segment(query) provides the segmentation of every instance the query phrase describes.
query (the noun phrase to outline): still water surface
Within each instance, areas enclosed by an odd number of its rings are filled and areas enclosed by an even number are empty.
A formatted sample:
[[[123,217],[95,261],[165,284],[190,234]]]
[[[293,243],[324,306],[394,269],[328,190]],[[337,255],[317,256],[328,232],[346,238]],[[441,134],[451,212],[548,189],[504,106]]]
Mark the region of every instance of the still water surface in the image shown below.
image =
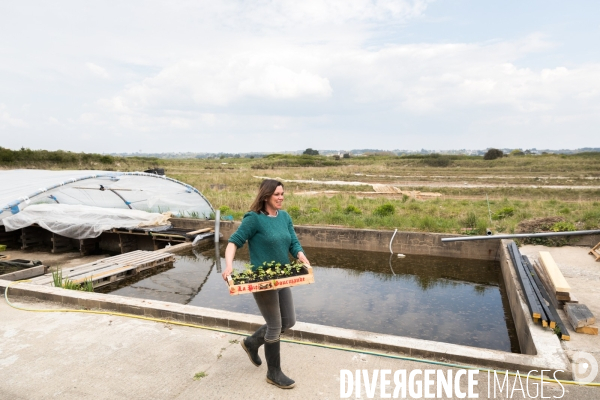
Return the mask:
[[[298,321],[422,339],[507,351],[519,352],[518,342],[498,262],[426,256],[408,256],[401,258],[385,253],[327,249],[304,248],[314,268],[315,284],[292,288]],[[226,286],[219,273],[224,262],[222,249],[217,259],[215,249],[179,256],[173,267],[118,288],[109,288],[113,294],[172,302],[260,315],[252,295],[230,296]],[[242,269],[249,258],[247,246],[237,251],[235,268]]]

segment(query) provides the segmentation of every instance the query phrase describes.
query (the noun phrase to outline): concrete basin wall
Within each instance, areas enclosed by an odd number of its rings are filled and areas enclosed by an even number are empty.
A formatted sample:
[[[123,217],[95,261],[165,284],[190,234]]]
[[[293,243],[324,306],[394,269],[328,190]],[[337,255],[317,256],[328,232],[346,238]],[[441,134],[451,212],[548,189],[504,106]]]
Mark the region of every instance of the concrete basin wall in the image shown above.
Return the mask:
[[[454,237],[459,235],[432,233],[404,232],[397,232],[392,243],[392,249],[394,253],[400,253],[418,255],[425,255],[486,260],[495,260],[499,258],[500,240],[492,240],[443,243],[441,239],[447,237]],[[390,241],[395,231],[389,230],[356,229],[340,227],[318,226],[306,226],[296,225],[295,230],[302,245],[306,247],[344,249],[384,252],[389,252]],[[194,230],[214,226],[214,221],[205,221],[194,219],[172,219],[171,223],[177,228]],[[222,221],[220,225],[220,231],[223,236],[222,240],[226,242],[229,237],[239,226],[239,222]]]
[[[507,247],[511,240],[502,240],[500,251],[500,262],[503,279],[506,289],[512,315],[516,330],[521,351],[522,354],[536,355],[537,353],[532,334],[531,329],[535,325],[531,317],[523,294],[511,259]]]

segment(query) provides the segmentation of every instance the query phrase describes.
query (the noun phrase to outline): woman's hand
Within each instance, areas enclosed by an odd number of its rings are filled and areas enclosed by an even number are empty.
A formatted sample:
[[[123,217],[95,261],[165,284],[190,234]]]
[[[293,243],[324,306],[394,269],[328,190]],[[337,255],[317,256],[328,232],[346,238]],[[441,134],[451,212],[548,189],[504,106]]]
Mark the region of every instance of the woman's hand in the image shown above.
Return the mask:
[[[227,276],[231,275],[231,274],[233,271],[233,267],[231,266],[227,266],[223,272],[222,271],[222,276],[225,281],[227,281]]]
[[[309,260],[308,260],[303,252],[298,252],[297,256],[298,260],[304,264],[304,265],[309,266],[310,266],[310,264]]]

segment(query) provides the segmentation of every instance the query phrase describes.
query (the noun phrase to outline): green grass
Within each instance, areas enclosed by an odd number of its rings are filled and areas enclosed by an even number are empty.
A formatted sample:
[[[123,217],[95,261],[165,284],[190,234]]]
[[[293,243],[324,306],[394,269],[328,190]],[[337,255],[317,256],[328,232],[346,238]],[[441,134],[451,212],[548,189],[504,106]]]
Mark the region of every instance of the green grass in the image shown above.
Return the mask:
[[[90,292],[94,292],[93,283],[91,280],[86,280],[81,283],[76,283],[72,281],[67,278],[63,278],[62,273],[62,269],[58,269],[52,273],[53,283],[55,287],[59,287],[64,289]]]
[[[197,373],[196,373],[193,378],[195,380],[199,380],[207,376],[208,374],[206,372],[202,371]]]
[[[573,155],[510,156],[488,161],[473,156],[373,155],[336,160],[322,156],[271,155],[265,158],[179,159],[113,158],[113,164],[102,164],[97,155],[68,154],[50,156],[50,152],[34,154],[25,149],[17,151],[18,159],[6,160],[0,157],[0,166],[4,168],[72,168],[117,169],[124,171],[142,170],[153,164],[165,169],[168,176],[190,184],[200,190],[223,215],[230,215],[237,221],[241,220],[253,200],[260,182],[259,176],[296,180],[326,180],[365,182],[358,186],[323,185],[311,183],[285,183],[285,207],[297,225],[333,225],[374,229],[396,229],[410,231],[483,234],[488,227],[496,232],[514,233],[520,221],[543,217],[561,217],[563,223],[578,229],[600,229],[600,190],[592,186],[600,186],[600,152]],[[401,186],[401,182],[446,183],[459,183],[461,187],[411,187],[410,190],[441,193],[442,197],[435,200],[419,201],[406,196],[368,198],[357,192],[372,192],[372,182]],[[553,189],[551,185],[567,185],[590,187],[584,190]],[[338,192],[309,196],[297,194],[303,191],[327,191]],[[491,222],[485,195],[489,197],[491,213],[495,218]],[[496,184],[496,187],[469,187],[469,185]]]

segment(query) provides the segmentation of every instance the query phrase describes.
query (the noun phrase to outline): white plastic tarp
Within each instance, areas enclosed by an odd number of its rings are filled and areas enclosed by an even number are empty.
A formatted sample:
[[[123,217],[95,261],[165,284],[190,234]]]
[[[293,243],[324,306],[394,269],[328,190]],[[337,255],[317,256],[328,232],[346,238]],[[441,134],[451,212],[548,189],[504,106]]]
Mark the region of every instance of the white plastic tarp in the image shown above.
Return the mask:
[[[97,238],[102,232],[115,228],[125,228],[129,229],[147,227],[170,226],[168,215],[128,209],[111,209],[79,205],[51,204],[40,204],[30,206],[18,213],[3,219],[6,231],[12,231],[36,224],[45,229],[59,235],[75,239]]]
[[[210,203],[198,190],[191,186],[168,177],[139,172],[85,171],[12,170],[0,171],[0,226],[5,218],[18,213],[34,204],[55,204],[84,205],[105,208],[130,209],[158,213],[170,211],[176,216],[207,219],[215,212]]]

